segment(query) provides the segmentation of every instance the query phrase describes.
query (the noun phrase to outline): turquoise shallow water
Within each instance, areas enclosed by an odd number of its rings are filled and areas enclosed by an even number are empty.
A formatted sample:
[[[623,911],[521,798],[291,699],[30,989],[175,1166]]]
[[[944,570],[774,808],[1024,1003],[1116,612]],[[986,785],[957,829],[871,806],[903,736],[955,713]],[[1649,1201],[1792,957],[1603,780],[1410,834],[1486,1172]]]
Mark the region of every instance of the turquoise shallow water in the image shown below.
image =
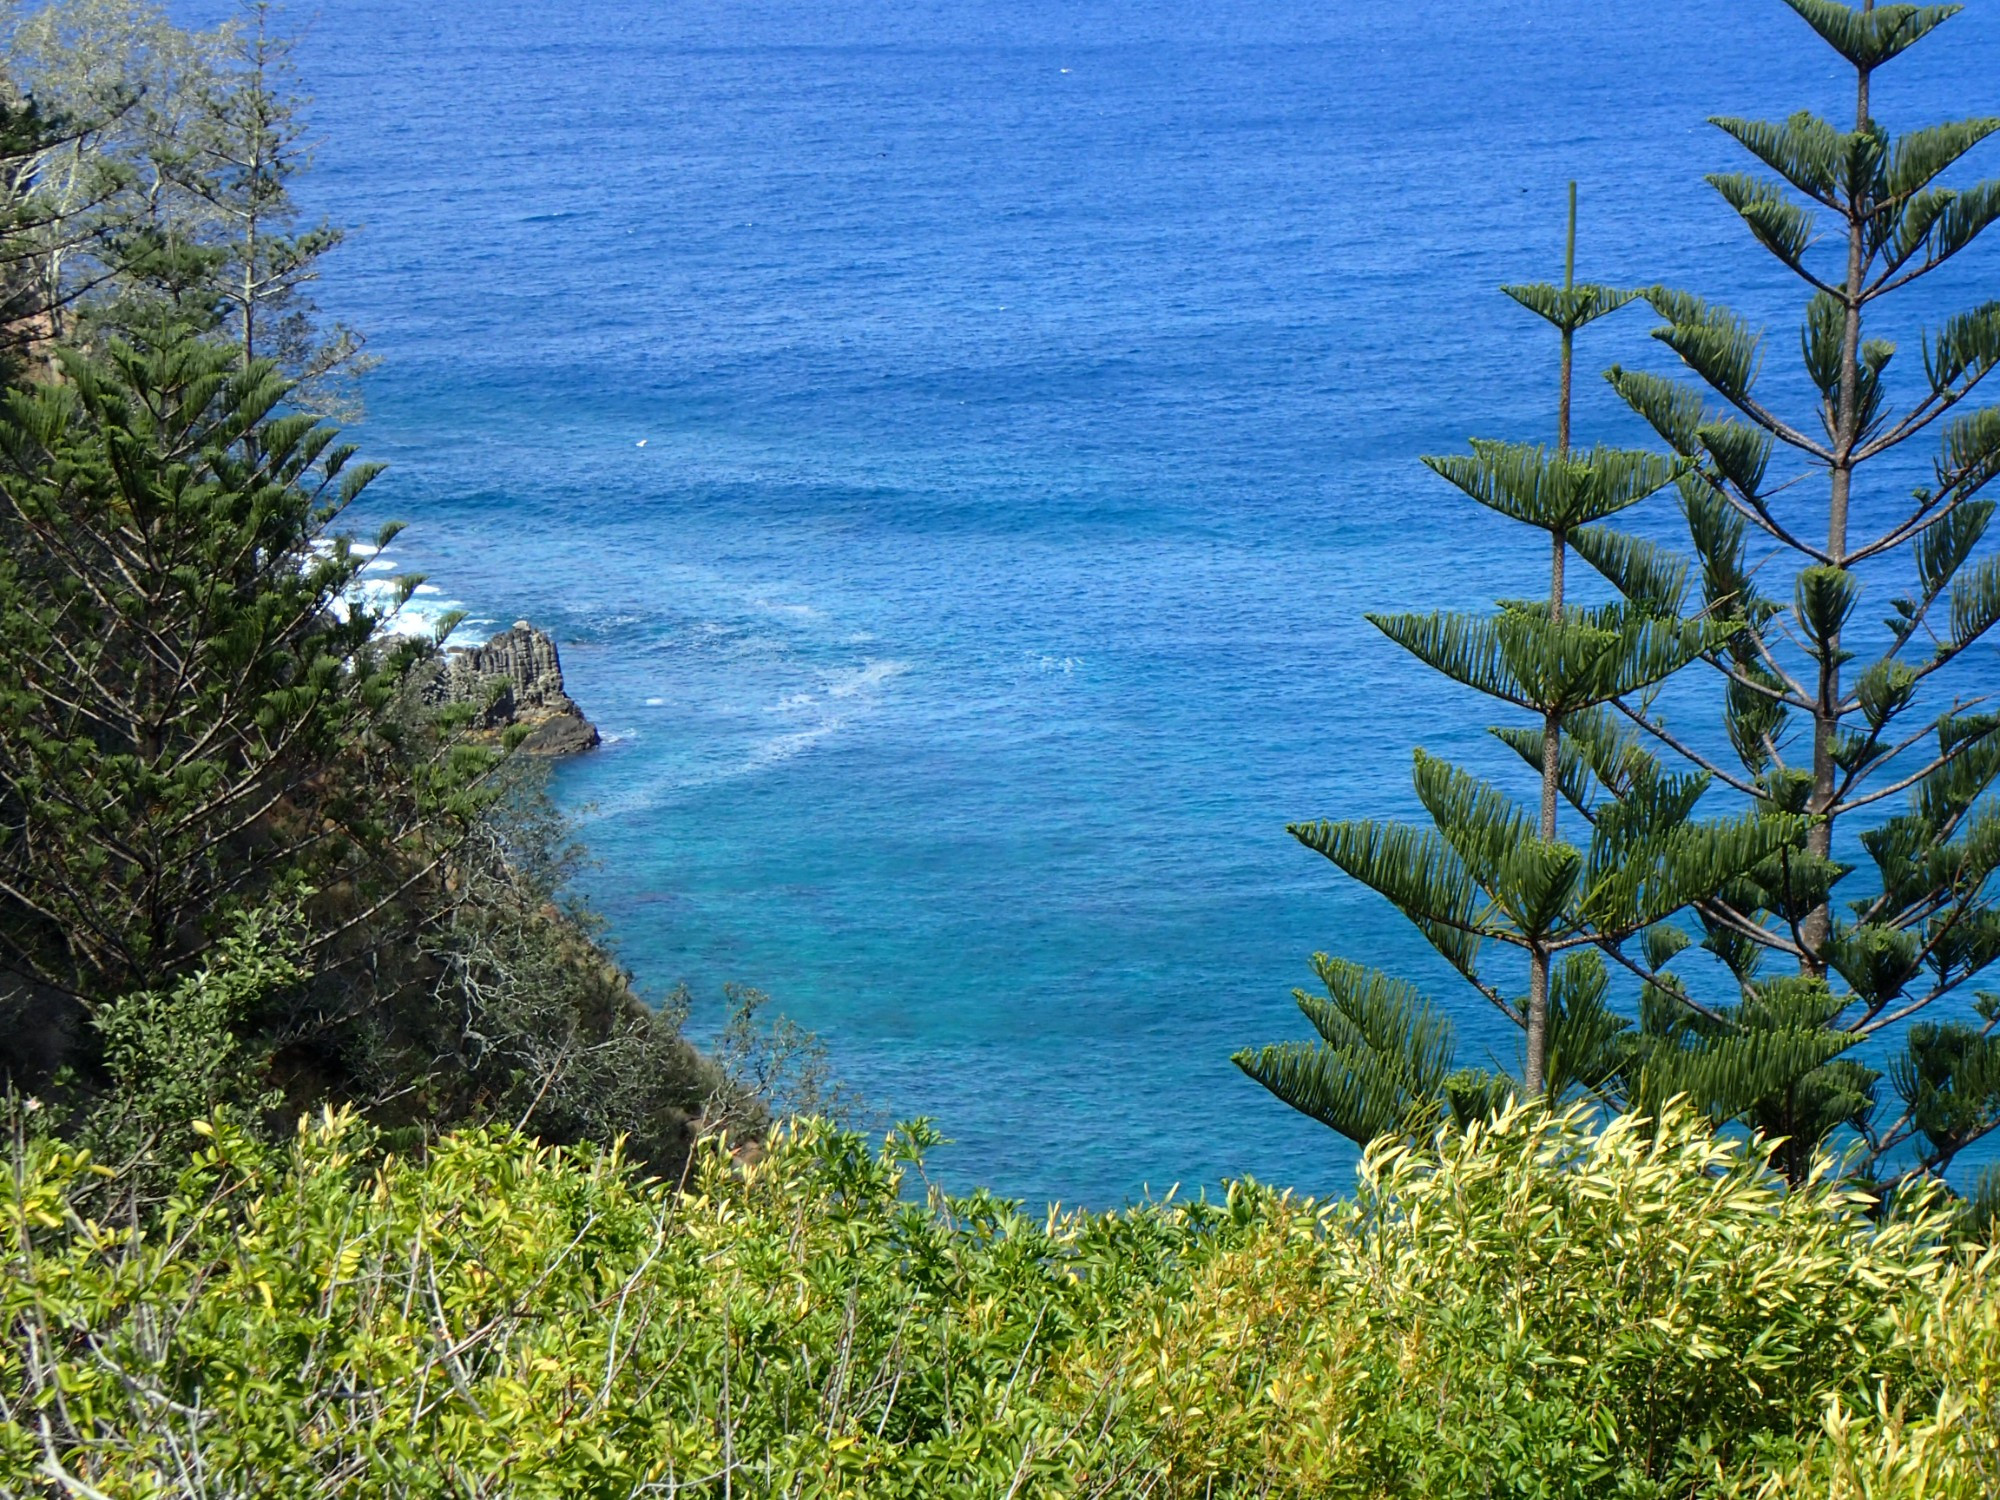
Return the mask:
[[[878,5],[346,0],[325,8],[306,47],[322,143],[312,202],[361,231],[328,274],[322,302],[372,335],[367,451],[392,463],[367,515],[412,522],[394,557],[488,623],[527,615],[558,635],[574,691],[611,740],[557,778],[599,864],[588,884],[624,957],[654,990],[688,979],[715,1020],[723,980],[755,983],[826,1038],[839,1071],[889,1114],[933,1114],[957,1144],[937,1158],[947,1180],[1093,1204],[1247,1171],[1317,1191],[1344,1185],[1352,1153],[1238,1076],[1230,1049],[1301,1032],[1287,997],[1317,947],[1389,965],[1457,994],[1407,926],[1284,835],[1289,818],[1404,811],[1413,743],[1502,768],[1454,692],[1425,679],[1360,620],[1366,607],[1470,606],[1541,589],[1539,549],[1449,494],[1416,461],[1471,435],[1546,437],[1552,428],[1553,349],[1495,285],[1560,272],[1562,184],[1581,180],[1583,274],[1724,290],[1753,311],[1797,315],[1699,174],[1737,165],[1705,114],[1849,109],[1805,28],[1775,1],[1293,4],[886,2]],[[2000,7],[1985,3],[1881,78],[1877,109],[1890,123],[2000,105]],[[1589,366],[1656,359],[1637,313],[1585,344]],[[1462,1005],[1464,1060],[1513,1057],[1514,1039]],[[1593,380],[1583,383],[1582,435],[1636,438]],[[1990,251],[1951,276],[1954,301],[1995,285]]]

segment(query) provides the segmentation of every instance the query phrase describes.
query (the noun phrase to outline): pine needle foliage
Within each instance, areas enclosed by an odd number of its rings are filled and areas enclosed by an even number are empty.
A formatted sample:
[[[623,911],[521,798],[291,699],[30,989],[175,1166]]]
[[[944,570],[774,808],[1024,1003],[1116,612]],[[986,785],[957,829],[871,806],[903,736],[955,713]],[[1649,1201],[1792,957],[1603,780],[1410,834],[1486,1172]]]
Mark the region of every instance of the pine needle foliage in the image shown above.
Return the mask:
[[[1708,975],[1737,993],[1690,1009],[1700,983],[1665,969],[1692,941],[1659,948],[1648,962],[1646,1022],[1627,1080],[1631,1097],[1647,1105],[1686,1090],[1712,1113],[1792,1137],[1789,1171],[1836,1134],[1860,1141],[1877,1174],[1936,1172],[2000,1122],[2000,1002],[1974,988],[2000,952],[1993,874],[2000,865],[2000,720],[1975,664],[2000,616],[2000,563],[1987,538],[1995,503],[1984,494],[2000,470],[2000,408],[1982,400],[2000,353],[2000,301],[1984,301],[1918,333],[1908,354],[1882,334],[1893,297],[1963,254],[2000,215],[2000,180],[1951,182],[1964,158],[2000,128],[2000,118],[1968,118],[1892,133],[1870,110],[1873,73],[1955,15],[1958,7],[1786,1],[1851,72],[1852,128],[1800,111],[1781,121],[1712,120],[1762,171],[1719,173],[1707,179],[1758,245],[1799,280],[1803,304],[1797,344],[1811,409],[1786,413],[1760,380],[1775,342],[1720,302],[1662,286],[1645,291],[1678,375],[1614,367],[1609,382],[1668,446],[1690,545],[1681,553],[1601,527],[1579,542],[1579,553],[1665,631],[1722,618],[1736,627],[1697,653],[1718,678],[1718,733],[1673,726],[1633,694],[1611,700],[1621,719],[1746,808],[1802,817],[1799,839],[1694,907],[1690,937],[1716,961]],[[1931,447],[1929,478],[1904,502],[1889,497],[1904,481],[1894,462],[1918,442]]]
[[[86,1092],[116,1072],[103,1028],[148,994],[169,1008],[248,915],[281,900],[306,914],[299,965],[327,975],[342,965],[367,969],[423,887],[490,804],[496,752],[468,743],[443,716],[417,710],[412,670],[435,644],[381,635],[381,615],[349,597],[365,557],[329,529],[377,473],[327,426],[282,406],[290,384],[265,360],[243,366],[234,349],[170,329],[154,344],[115,342],[102,358],[62,353],[63,381],[19,387],[0,397],[0,759],[0,1071],[16,1088],[46,1088],[55,1070],[74,1067]]]
[[[1564,283],[1506,286],[1509,297],[1553,326],[1561,341],[1555,446],[1473,439],[1470,453],[1426,458],[1426,465],[1476,504],[1549,538],[1548,596],[1501,602],[1494,614],[1369,614],[1369,622],[1427,667],[1527,717],[1493,731],[1539,775],[1535,804],[1418,749],[1413,780],[1430,826],[1369,820],[1293,824],[1292,835],[1401,910],[1466,982],[1525,1032],[1521,1093],[1557,1099],[1577,1090],[1600,1096],[1617,1087],[1629,1052],[1629,1022],[1611,1010],[1605,956],[1629,965],[1625,946],[1751,875],[1797,841],[1803,826],[1786,812],[1701,822],[1692,817],[1708,776],[1670,774],[1609,716],[1606,705],[1650,694],[1676,672],[1724,648],[1742,627],[1724,611],[1681,612],[1686,568],[1602,524],[1689,476],[1689,459],[1570,442],[1575,334],[1637,299],[1634,293],[1574,280],[1575,185]],[[1512,1080],[1452,1068],[1453,1027],[1433,1003],[1404,982],[1321,954],[1314,958],[1327,997],[1295,995],[1321,1039],[1238,1052],[1237,1065],[1288,1104],[1362,1144],[1384,1133],[1421,1137],[1444,1119],[1477,1120],[1516,1091]],[[1566,568],[1572,548],[1634,580],[1630,596],[1604,606],[1565,601]],[[1493,964],[1496,949],[1527,969],[1524,995]]]

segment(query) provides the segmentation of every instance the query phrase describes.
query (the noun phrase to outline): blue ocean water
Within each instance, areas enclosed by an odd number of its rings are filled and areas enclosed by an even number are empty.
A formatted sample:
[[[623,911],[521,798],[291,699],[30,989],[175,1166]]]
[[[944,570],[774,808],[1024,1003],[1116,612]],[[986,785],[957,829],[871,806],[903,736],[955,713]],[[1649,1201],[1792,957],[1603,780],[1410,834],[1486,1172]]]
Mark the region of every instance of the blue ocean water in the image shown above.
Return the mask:
[[[1777,0],[1256,3],[886,0],[867,6],[759,0],[342,0],[321,10],[304,49],[321,152],[303,190],[315,209],[360,228],[319,289],[322,304],[371,336],[365,450],[392,465],[359,520],[409,520],[392,559],[489,624],[530,617],[559,638],[573,690],[610,740],[556,779],[599,865],[586,882],[623,957],[654,992],[689,980],[713,1025],[726,979],[757,985],[828,1042],[837,1070],[889,1115],[932,1114],[955,1143],[935,1161],[945,1181],[1094,1205],[1248,1172],[1317,1192],[1346,1186],[1353,1153],[1237,1074],[1231,1049],[1304,1032],[1287,996],[1321,948],[1408,972],[1455,1002],[1463,1061],[1513,1060],[1516,1045],[1397,916],[1284,834],[1288,819],[1407,812],[1413,744],[1506,772],[1457,692],[1416,669],[1361,620],[1365,608],[1478,607],[1545,588],[1541,547],[1448,491],[1416,459],[1480,436],[1552,436],[1553,343],[1496,285],[1561,274],[1564,183],[1580,181],[1582,276],[1715,290],[1776,325],[1771,382],[1785,392],[1797,300],[1700,178],[1741,164],[1706,115],[1852,111],[1830,55]],[[1891,125],[2000,106],[2000,7],[1982,2],[1877,79],[1876,112]],[[1584,367],[1660,361],[1639,311],[1585,335]],[[1995,291],[1990,250],[1914,297],[1915,314]],[[1579,436],[1640,439],[1597,380],[1583,380]],[[1990,651],[1971,673],[2000,686]]]

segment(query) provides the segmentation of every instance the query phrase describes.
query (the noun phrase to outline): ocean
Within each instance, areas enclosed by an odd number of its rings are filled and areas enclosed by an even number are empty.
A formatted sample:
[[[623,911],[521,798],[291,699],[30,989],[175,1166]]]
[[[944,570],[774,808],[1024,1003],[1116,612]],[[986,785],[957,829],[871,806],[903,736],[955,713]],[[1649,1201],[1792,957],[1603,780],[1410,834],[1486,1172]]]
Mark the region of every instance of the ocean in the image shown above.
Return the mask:
[[[1561,276],[1565,183],[1580,183],[1579,276],[1712,292],[1773,323],[1770,387],[1796,399],[1796,294],[1701,178],[1745,163],[1706,116],[1852,112],[1835,59],[1778,0],[1257,3],[882,0],[869,6],[742,0],[339,0],[318,10],[302,50],[319,161],[298,188],[312,211],[357,228],[316,292],[379,355],[357,439],[390,468],[354,521],[410,523],[380,567],[426,574],[422,609],[465,608],[473,633],[525,617],[550,630],[605,747],[559,767],[553,784],[595,860],[583,886],[647,992],[692,985],[697,1033],[719,1023],[725,981],[753,985],[825,1041],[834,1067],[880,1118],[931,1115],[952,1142],[931,1164],[944,1183],[1100,1206],[1246,1174],[1320,1193],[1348,1185],[1355,1152],[1239,1075],[1232,1049],[1307,1033],[1288,996],[1320,949],[1406,973],[1452,1007],[1464,1063],[1515,1061],[1519,1043],[1386,905],[1286,836],[1288,820],[1409,813],[1412,746],[1530,784],[1482,731],[1493,716],[1401,655],[1362,620],[1364,609],[1479,608],[1546,588],[1542,544],[1460,498],[1418,462],[1479,436],[1553,438],[1555,341],[1496,287]],[[1876,114],[1892,126],[2000,110],[2000,7],[1985,0],[1877,78]],[[1578,439],[1644,440],[1593,372],[1615,361],[1664,366],[1641,309],[1582,336]],[[1912,320],[1994,293],[1989,246],[1903,300]],[[1991,648],[1959,678],[1968,691],[2000,686]],[[1664,499],[1635,524],[1673,533]]]

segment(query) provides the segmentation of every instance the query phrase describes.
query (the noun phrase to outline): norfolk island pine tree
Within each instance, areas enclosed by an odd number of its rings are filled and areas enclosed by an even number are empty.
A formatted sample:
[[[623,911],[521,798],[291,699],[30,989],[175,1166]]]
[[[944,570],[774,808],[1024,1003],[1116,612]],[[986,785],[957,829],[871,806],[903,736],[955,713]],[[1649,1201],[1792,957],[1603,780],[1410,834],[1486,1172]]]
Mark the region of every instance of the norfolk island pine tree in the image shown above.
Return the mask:
[[[1689,467],[1676,478],[1695,556],[1686,558],[1601,527],[1577,533],[1576,550],[1619,587],[1632,609],[1736,624],[1704,659],[1724,677],[1723,724],[1742,771],[1731,771],[1630,697],[1611,704],[1622,719],[1755,806],[1803,819],[1792,846],[1690,909],[1701,944],[1734,979],[1735,999],[1704,1004],[1666,965],[1695,942],[1679,925],[1662,923],[1613,958],[1644,976],[1639,1031],[1613,1038],[1622,1055],[1599,1089],[1609,1102],[1653,1107],[1675,1092],[1693,1093],[1716,1119],[1742,1119],[1786,1140],[1777,1158],[1795,1176],[1846,1125],[1873,1171],[1897,1148],[1918,1144],[1913,1173],[1938,1171],[2000,1118],[2000,1058],[1993,1039],[1994,997],[1977,995],[1967,1017],[1915,1018],[1968,985],[2000,949],[1989,891],[1997,833],[1989,794],[2000,764],[1996,717],[1958,699],[1915,732],[1890,733],[1927,679],[1966,655],[2000,617],[2000,569],[1991,559],[1967,571],[1991,513],[1979,494],[2000,467],[2000,420],[1990,407],[1954,414],[1996,359],[1995,304],[1960,315],[1924,341],[1924,394],[1899,419],[1882,418],[1882,374],[1893,348],[1860,338],[1861,310],[1955,257],[2000,213],[2000,184],[1942,187],[1936,180],[2000,122],[1961,121],[1889,141],[1867,114],[1869,74],[1953,14],[1952,7],[1866,9],[1787,0],[1856,70],[1857,130],[1845,133],[1803,114],[1780,126],[1716,121],[1794,187],[1844,221],[1847,274],[1827,283],[1805,265],[1814,225],[1777,182],[1729,175],[1710,179],[1763,245],[1813,288],[1801,347],[1822,399],[1823,443],[1777,417],[1753,395],[1760,338],[1727,311],[1658,287],[1645,296],[1670,321],[1657,334],[1723,403],[1714,411],[1692,385],[1614,368],[1608,378]],[[1901,517],[1858,546],[1846,541],[1857,469],[1943,419],[1934,479]],[[1860,591],[1853,565],[1899,553],[1917,576],[1914,594],[1893,600],[1884,651],[1841,691],[1849,650],[1839,637]],[[1826,549],[1808,543],[1765,473],[1779,444],[1825,473]],[[1852,871],[1834,858],[1835,822],[1846,814],[1877,868],[1877,883],[1836,920],[1831,888]],[[1877,1071],[1841,1053],[1899,1025],[1904,1051],[1889,1062],[1901,1109],[1877,1118]],[[1787,553],[1798,560],[1790,610],[1755,586]],[[1786,762],[1786,731],[1793,715],[1810,716],[1812,770]],[[1907,812],[1871,821],[1864,809],[1906,793]],[[1577,807],[1588,780],[1562,775],[1564,798]],[[1791,958],[1797,973],[1760,973],[1773,954]],[[1923,632],[1930,657],[1912,665],[1906,647]],[[1749,558],[1748,536],[1774,543],[1771,557]],[[1784,664],[1788,650],[1806,659],[1810,684]],[[1401,1056],[1423,1055],[1414,1031]]]
[[[1988,634],[2000,619],[2000,559],[1984,547],[1994,504],[1981,495],[2000,470],[2000,408],[1972,400],[2000,357],[2000,302],[1987,300],[1918,335],[1920,362],[1895,405],[1895,344],[1869,335],[1883,302],[1963,253],[2000,214],[2000,180],[1953,188],[1940,179],[2000,125],[2000,118],[1966,119],[1891,135],[1870,113],[1872,75],[1960,9],[1784,0],[1853,71],[1852,129],[1800,112],[1781,123],[1713,119],[1770,174],[1714,174],[1707,181],[1808,294],[1798,348],[1818,410],[1797,421],[1757,391],[1765,336],[1725,307],[1664,287],[1646,293],[1686,379],[1614,368],[1609,380],[1687,467],[1679,485],[1692,555],[1675,556],[1619,538],[1586,555],[1634,603],[1730,615],[1741,627],[1705,660],[1720,678],[1719,723],[1707,738],[1666,724],[1642,704],[1620,700],[1613,709],[1667,752],[1704,771],[1739,804],[1804,816],[1803,840],[1693,909],[1695,934],[1736,994],[1728,1005],[1685,1006],[1689,983],[1663,969],[1687,935],[1656,944],[1641,1035],[1626,1070],[1629,1096],[1646,1105],[1686,1090],[1719,1119],[1740,1119],[1788,1140],[1780,1160],[1796,1175],[1830,1139],[1857,1145],[1862,1168],[1883,1179],[1935,1173],[2000,1122],[2000,997],[1973,988],[2000,952],[1993,874],[2000,865],[2000,720]],[[1901,504],[1889,498],[1891,453],[1921,438],[1935,443],[1928,478]],[[1894,591],[1872,629],[1861,611],[1886,582]]]
[[[1526,721],[1493,729],[1536,773],[1539,797],[1534,808],[1419,749],[1414,786],[1433,826],[1363,821],[1292,824],[1292,835],[1395,904],[1472,988],[1526,1034],[1522,1080],[1453,1068],[1454,1028],[1439,1007],[1406,982],[1344,959],[1314,955],[1326,995],[1294,995],[1321,1038],[1237,1052],[1234,1061],[1281,1100],[1361,1143],[1387,1131],[1422,1135],[1447,1114],[1478,1114],[1515,1091],[1539,1098],[1612,1088],[1628,1053],[1627,1023],[1609,1009],[1606,956],[1634,967],[1624,951],[1683,909],[1743,878],[1802,834],[1798,817],[1753,812],[1702,823],[1691,816],[1710,779],[1704,771],[1670,775],[1604,707],[1645,694],[1728,639],[1736,626],[1713,614],[1686,618],[1641,604],[1578,605],[1564,599],[1569,552],[1598,538],[1598,523],[1656,494],[1685,474],[1687,460],[1601,446],[1579,452],[1570,436],[1575,333],[1638,295],[1574,280],[1575,202],[1573,185],[1564,283],[1508,286],[1507,295],[1558,330],[1560,358],[1555,447],[1474,440],[1471,453],[1425,461],[1473,501],[1549,537],[1548,596],[1501,602],[1495,614],[1372,614],[1369,621],[1428,667],[1506,706]],[[1485,955],[1496,946],[1525,968],[1525,995],[1494,975]]]

